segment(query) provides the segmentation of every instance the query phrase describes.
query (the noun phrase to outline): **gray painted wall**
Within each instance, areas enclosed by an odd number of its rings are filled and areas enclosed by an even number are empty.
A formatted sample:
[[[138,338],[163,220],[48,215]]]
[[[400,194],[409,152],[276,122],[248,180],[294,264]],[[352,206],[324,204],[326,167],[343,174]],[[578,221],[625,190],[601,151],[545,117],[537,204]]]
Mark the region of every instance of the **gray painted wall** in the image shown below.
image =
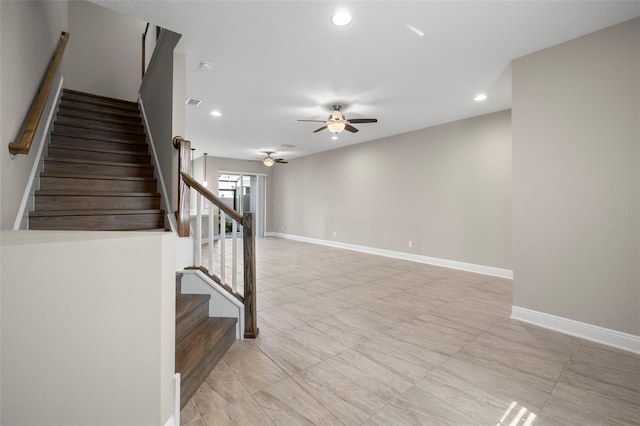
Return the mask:
[[[65,88],[136,102],[141,81],[141,58],[142,52],[141,39],[146,23],[137,19],[118,13],[86,1],[77,0],[69,2],[69,29],[72,37],[68,45],[64,70],[65,80]]]
[[[269,231],[340,242],[507,269],[511,269],[511,134],[510,111],[503,111],[365,143],[292,160],[290,164],[274,169],[271,190],[273,211]],[[414,247],[408,248],[410,239]]]
[[[172,146],[173,130],[173,68],[174,64],[173,51],[181,36],[168,30],[162,30],[158,43],[140,90],[140,98],[143,103],[150,131],[158,158],[158,168],[162,175],[168,191],[173,192],[177,191],[177,179],[173,180],[173,176],[177,177],[177,150]],[[174,204],[176,198],[172,197],[172,201]],[[173,211],[177,206],[173,204]]]
[[[514,305],[619,331],[640,335],[640,175],[640,19],[636,19],[515,60],[513,66],[513,219]]]
[[[20,129],[58,42],[61,32],[68,30],[68,4],[64,1],[52,2],[44,1],[14,2],[0,1],[0,86],[0,132],[2,144],[0,153],[1,181],[0,197],[1,229],[11,229],[16,218],[38,147],[34,144],[29,155],[20,155],[11,160],[7,147],[8,143],[16,140]]]

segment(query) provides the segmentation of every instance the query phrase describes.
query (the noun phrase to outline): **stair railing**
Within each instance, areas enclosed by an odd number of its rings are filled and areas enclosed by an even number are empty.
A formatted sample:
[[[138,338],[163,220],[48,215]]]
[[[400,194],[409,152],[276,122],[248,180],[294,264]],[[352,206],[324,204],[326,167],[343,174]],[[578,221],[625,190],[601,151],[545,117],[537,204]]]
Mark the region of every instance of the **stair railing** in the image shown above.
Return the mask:
[[[258,334],[256,310],[256,296],[255,221],[254,212],[247,212],[241,215],[191,176],[191,143],[180,137],[175,137],[173,143],[179,151],[179,182],[177,219],[178,225],[178,234],[182,237],[192,236],[194,240],[194,250],[193,267],[203,271],[223,288],[244,303],[244,338],[255,338]],[[242,234],[242,258],[243,278],[241,288],[238,279],[238,234]],[[195,190],[196,196],[195,228],[192,233],[191,219],[190,190]],[[227,226],[231,226],[231,258],[229,262],[227,253]],[[207,216],[207,239],[203,238],[203,216]],[[203,245],[207,250],[206,262],[203,262]],[[227,271],[228,262],[231,270]],[[216,251],[216,240],[219,244]]]
[[[29,111],[18,138],[16,142],[9,143],[9,151],[12,157],[18,154],[28,155],[41,119],[44,112],[46,103],[60,65],[70,34],[67,32],[62,32],[57,47],[40,84],[38,91]]]

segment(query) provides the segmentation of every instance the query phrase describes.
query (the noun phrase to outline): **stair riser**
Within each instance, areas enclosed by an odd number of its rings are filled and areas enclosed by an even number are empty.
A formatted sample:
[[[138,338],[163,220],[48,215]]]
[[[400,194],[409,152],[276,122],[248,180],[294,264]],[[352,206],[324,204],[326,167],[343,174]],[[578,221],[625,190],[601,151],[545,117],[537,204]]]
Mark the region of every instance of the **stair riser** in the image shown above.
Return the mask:
[[[235,326],[226,331],[222,339],[218,342],[213,350],[208,351],[204,359],[200,360],[196,368],[189,372],[181,378],[181,408],[183,408],[196,392],[214,367],[219,362],[235,340]]]
[[[92,130],[100,130],[123,133],[129,133],[137,135],[144,135],[144,127],[140,124],[133,124],[133,125],[101,121],[92,119],[73,117],[58,114],[56,121],[56,124],[61,125],[69,125],[89,128]]]
[[[76,196],[44,195],[35,195],[35,207],[37,211],[48,210],[105,210],[109,209],[128,210],[141,210],[160,209],[160,196],[147,196],[143,197],[129,196],[125,197],[111,196]]]
[[[40,177],[40,189],[44,191],[65,190],[79,190],[94,191],[98,192],[103,191],[134,192],[157,192],[157,183],[155,180],[151,181],[136,181],[122,180],[100,179],[66,178],[68,177]]]
[[[134,155],[126,153],[121,154],[115,153],[109,153],[97,151],[85,151],[74,149],[59,148],[59,147],[50,145],[48,148],[48,158],[56,158],[77,159],[124,163],[137,164],[150,164],[150,154],[138,155]]]
[[[127,117],[134,117],[138,119],[140,118],[140,112],[129,109],[124,109],[120,108],[101,105],[97,105],[80,101],[66,99],[63,97],[60,103],[60,107],[65,108],[71,108],[85,110],[90,110],[95,113],[102,113],[122,116]]]
[[[133,214],[131,215],[110,215],[88,216],[65,216],[29,217],[29,229],[34,230],[84,230],[107,231],[127,230],[136,229],[156,229],[164,227],[164,214]]]
[[[129,177],[153,177],[153,169],[151,168],[117,166],[93,164],[71,163],[53,161],[45,160],[44,165],[44,172],[49,174],[60,173],[70,173],[90,175],[110,176]]]
[[[93,148],[134,152],[141,152],[148,153],[148,145],[145,143],[117,142],[92,139],[87,139],[69,136],[52,135],[51,139],[51,143],[60,144],[70,148],[76,148],[81,149],[86,148],[90,149]]]
[[[64,106],[60,106],[58,113],[58,116],[63,116],[75,117],[93,120],[97,120],[103,122],[118,123],[135,126],[143,124],[139,115],[134,116],[130,115],[102,113],[84,109],[72,108]]]
[[[76,127],[60,124],[54,124],[54,131],[56,134],[60,134],[68,136],[72,136],[88,138],[94,138],[102,140],[106,139],[127,142],[146,142],[146,137],[143,135],[138,135],[108,131],[94,130],[81,127]]]
[[[176,320],[176,343],[180,342],[186,335],[205,319],[209,317],[209,301],[205,299],[206,301],[200,304],[188,313]]]
[[[119,100],[100,97],[87,94],[71,92],[67,90],[63,90],[62,99],[69,100],[78,101],[88,103],[95,105],[105,106],[122,109],[137,111],[138,107],[137,103],[128,101]]]

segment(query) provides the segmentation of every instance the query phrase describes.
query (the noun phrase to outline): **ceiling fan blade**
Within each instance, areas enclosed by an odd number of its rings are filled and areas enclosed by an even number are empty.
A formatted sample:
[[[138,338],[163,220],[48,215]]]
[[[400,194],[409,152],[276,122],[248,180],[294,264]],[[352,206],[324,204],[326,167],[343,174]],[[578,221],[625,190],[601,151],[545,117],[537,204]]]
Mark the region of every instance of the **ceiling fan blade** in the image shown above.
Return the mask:
[[[326,124],[325,126],[322,127],[318,129],[313,132],[314,133],[321,131],[327,128]]]
[[[274,161],[278,162],[283,161],[285,160],[281,158],[275,158]]]
[[[283,164],[288,164],[288,161],[285,161],[281,159],[280,160],[276,160],[276,163]]]
[[[300,119],[296,121],[303,122],[319,122],[324,123],[327,121],[325,120],[312,120]]]
[[[355,133],[359,131],[359,130],[349,124],[345,124],[345,130],[349,131],[350,132]]]
[[[361,118],[359,119],[351,119],[347,121],[350,123],[377,123],[378,120],[374,118]]]

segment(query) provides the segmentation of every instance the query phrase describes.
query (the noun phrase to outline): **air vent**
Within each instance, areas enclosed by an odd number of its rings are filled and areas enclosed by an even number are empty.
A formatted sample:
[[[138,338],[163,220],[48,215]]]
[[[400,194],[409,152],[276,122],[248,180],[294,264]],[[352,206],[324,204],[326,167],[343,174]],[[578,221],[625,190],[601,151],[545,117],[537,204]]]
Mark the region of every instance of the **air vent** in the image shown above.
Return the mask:
[[[188,98],[185,103],[188,105],[197,106],[199,106],[200,105],[202,101],[194,98]]]
[[[280,147],[285,148],[294,148],[295,146],[296,145],[287,144],[284,144],[280,145]]]

